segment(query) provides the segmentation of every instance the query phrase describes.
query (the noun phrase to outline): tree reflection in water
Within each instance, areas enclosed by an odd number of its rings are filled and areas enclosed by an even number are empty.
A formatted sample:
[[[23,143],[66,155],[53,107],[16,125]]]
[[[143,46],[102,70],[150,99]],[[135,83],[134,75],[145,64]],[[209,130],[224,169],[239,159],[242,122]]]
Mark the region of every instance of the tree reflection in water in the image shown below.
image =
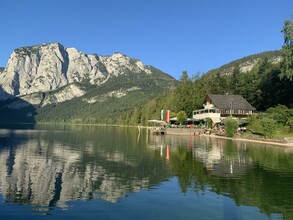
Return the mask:
[[[252,206],[257,207],[265,214],[278,213],[289,219],[293,217],[292,209],[293,193],[292,181],[293,177],[293,154],[291,150],[281,148],[207,137],[185,136],[154,136],[142,128],[138,134],[135,128],[102,127],[92,126],[63,126],[48,129],[47,127],[38,127],[34,130],[0,130],[0,187],[5,201],[32,205],[36,207],[48,207],[57,206],[66,209],[69,201],[99,199],[115,203],[130,193],[152,188],[173,177],[177,177],[179,186],[183,194],[189,191],[200,193],[212,192],[232,198],[238,206]]]
[[[178,177],[180,186],[183,193],[190,189],[196,192],[204,193],[207,189],[220,195],[228,196],[233,199],[238,206],[253,206],[258,207],[260,211],[269,215],[272,213],[282,213],[285,219],[293,219],[293,211],[292,207],[293,195],[293,149],[273,146],[265,146],[258,144],[239,142],[235,142],[231,140],[218,139],[207,137],[165,137],[164,142],[171,146],[170,163],[171,168]]]

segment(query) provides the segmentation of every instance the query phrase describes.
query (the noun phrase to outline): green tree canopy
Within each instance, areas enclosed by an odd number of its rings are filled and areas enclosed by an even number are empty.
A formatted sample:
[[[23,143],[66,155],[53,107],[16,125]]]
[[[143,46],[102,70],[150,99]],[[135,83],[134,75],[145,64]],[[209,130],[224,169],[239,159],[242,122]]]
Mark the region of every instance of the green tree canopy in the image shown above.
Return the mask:
[[[193,100],[194,92],[192,80],[189,77],[187,71],[183,71],[182,75],[179,81],[179,85],[177,87],[174,92],[175,102],[175,107],[174,111],[177,112],[181,111],[185,111],[187,115],[190,115],[194,109],[194,102]]]
[[[238,125],[237,121],[231,117],[227,117],[225,120],[225,126],[226,136],[229,137],[233,137],[236,132]]]
[[[179,122],[181,126],[182,124],[186,119],[186,115],[185,111],[180,111],[177,115],[177,119]]]
[[[238,91],[239,81],[241,73],[240,66],[238,65],[236,65],[233,70],[232,73],[230,80],[230,89],[232,94],[235,93],[233,94],[238,94]]]
[[[293,79],[293,24],[291,20],[286,20],[284,23],[284,28],[283,26],[282,32],[284,35],[284,44],[282,48],[282,57],[283,59],[281,63],[281,72],[279,76],[282,79],[289,79],[291,82]]]

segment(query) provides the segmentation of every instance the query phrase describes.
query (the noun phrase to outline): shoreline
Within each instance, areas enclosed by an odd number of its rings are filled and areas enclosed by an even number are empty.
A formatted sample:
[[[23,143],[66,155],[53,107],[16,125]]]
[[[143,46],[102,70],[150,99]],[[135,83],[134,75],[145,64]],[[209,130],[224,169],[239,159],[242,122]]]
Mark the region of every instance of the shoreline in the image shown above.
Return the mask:
[[[250,142],[265,144],[268,144],[278,146],[289,147],[293,147],[293,138],[290,138],[290,142],[285,142],[286,137],[285,139],[284,137],[284,142],[278,141],[270,141],[269,139],[265,140],[253,139],[254,138],[236,137],[231,138],[229,137],[216,135],[212,133],[213,134],[204,134],[205,129],[201,129],[179,128],[167,128],[167,133],[164,135],[177,135],[205,137],[209,137],[214,138],[231,140],[235,141]],[[1,124],[9,125],[13,124],[32,125],[66,125],[87,126],[101,126],[122,127],[130,127],[140,129],[146,129],[152,131],[150,130],[156,126],[144,126],[140,125],[136,126],[132,125],[104,124],[83,124],[61,123],[0,123]],[[4,128],[0,128],[1,129],[6,129]]]
[[[201,136],[208,137],[223,139],[226,139],[236,141],[247,142],[263,144],[268,144],[278,146],[289,147],[293,147],[293,143],[289,143],[277,142],[266,140],[260,140],[247,138],[239,137],[235,137],[231,138],[223,136],[214,135],[214,134],[209,135],[205,135],[205,134]]]
[[[285,142],[286,137],[285,139],[284,137],[284,142],[278,141],[270,141],[269,139],[265,139],[259,140],[261,139],[256,139],[245,137],[240,137],[242,136],[236,137],[232,137],[232,138],[224,136],[220,136],[212,133],[213,134],[204,134],[204,129],[200,129],[180,128],[167,128],[167,134],[165,135],[179,135],[190,136],[209,137],[214,138],[231,140],[235,141],[250,142],[265,144],[275,145],[279,146],[288,147],[293,147],[293,140],[292,138],[292,142]]]

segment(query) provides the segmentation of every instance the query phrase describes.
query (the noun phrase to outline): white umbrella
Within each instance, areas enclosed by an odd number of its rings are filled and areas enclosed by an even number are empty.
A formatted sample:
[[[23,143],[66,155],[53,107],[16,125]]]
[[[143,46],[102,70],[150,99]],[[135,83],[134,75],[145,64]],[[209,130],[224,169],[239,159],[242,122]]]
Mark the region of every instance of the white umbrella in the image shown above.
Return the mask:
[[[151,119],[153,120],[148,120],[148,122],[153,123],[159,124],[162,125],[167,125],[167,123],[165,121],[161,120]]]

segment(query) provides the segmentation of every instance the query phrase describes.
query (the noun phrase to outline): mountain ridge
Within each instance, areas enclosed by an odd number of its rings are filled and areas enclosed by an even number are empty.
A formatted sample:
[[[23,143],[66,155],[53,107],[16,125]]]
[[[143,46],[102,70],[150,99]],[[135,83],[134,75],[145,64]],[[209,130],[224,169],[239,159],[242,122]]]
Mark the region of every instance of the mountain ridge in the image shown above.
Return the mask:
[[[28,94],[41,91],[44,92],[51,91],[73,82],[81,82],[82,80],[89,79],[91,84],[101,84],[106,82],[110,76],[117,76],[123,74],[128,71],[135,72],[144,72],[147,74],[151,74],[150,66],[145,66],[140,60],[127,57],[127,56],[117,52],[110,56],[93,55],[89,55],[79,51],[74,48],[66,48],[59,43],[51,43],[49,44],[44,44],[27,47],[18,48],[13,51],[6,67],[0,76],[0,83],[2,87],[7,93],[15,96],[20,95]]]
[[[225,75],[229,75],[232,73],[235,66],[239,66],[240,70],[240,71],[244,73],[249,71],[261,60],[265,58],[269,59],[267,60],[273,63],[277,63],[281,61],[281,51],[279,50],[273,50],[271,51],[267,51],[250,55],[232,61],[217,68],[212,69],[205,73],[204,75],[209,76],[215,74],[218,70],[221,74]]]
[[[174,87],[177,82],[173,77],[149,65],[145,65],[138,59],[131,58],[121,53],[117,52],[109,56],[104,56],[96,54],[86,54],[74,48],[67,48],[59,43],[51,43],[19,48],[15,49],[11,55],[7,65],[4,70],[0,74],[0,110],[1,114],[6,115],[12,110],[24,112],[23,118],[29,119],[27,115],[42,122],[44,118],[50,120],[46,115],[52,115],[58,121],[63,120],[57,115],[64,115],[69,120],[73,120],[81,115],[88,115],[89,118],[96,118],[100,115],[99,110],[105,108],[105,113],[113,111],[104,105],[112,106],[113,109],[119,109],[122,115],[130,109],[140,105],[149,99]],[[114,103],[120,103],[123,108]],[[35,111],[26,111],[31,108]],[[70,112],[66,108],[70,106]],[[60,111],[56,112],[57,107]],[[112,99],[112,103],[108,101]],[[77,103],[78,106],[73,106]],[[65,114],[61,113],[63,110]]]
[[[112,56],[90,55],[81,52],[74,48],[66,48],[59,43],[51,43],[49,44],[43,44],[15,49],[11,55],[6,67],[0,75],[0,84],[3,90],[8,94],[14,96],[20,96],[29,95],[38,92],[47,92],[52,91],[75,82],[80,82],[84,80],[89,80],[89,83],[93,85],[100,85],[106,82],[110,77],[122,75],[130,72],[141,73],[151,75],[153,71],[153,67],[144,65],[140,60],[131,58],[116,51]],[[10,97],[1,93],[0,99],[4,100]],[[165,76],[170,79],[174,79],[171,76],[166,74]]]
[[[144,65],[139,59],[131,58],[118,52],[106,56],[95,54],[86,54],[74,48],[67,48],[59,43],[49,43],[15,49],[11,56],[5,69],[0,70],[0,116],[0,121],[15,121],[14,117],[21,121],[52,122],[95,123],[115,123],[124,122],[136,117],[136,109],[145,108],[144,104],[161,94],[165,95],[177,85],[178,81],[171,76],[149,65]],[[216,78],[217,74],[229,76],[238,65],[242,73],[248,72],[266,57],[271,62],[281,62],[280,51],[268,51],[262,53],[250,55],[233,61],[203,74],[201,78]]]

